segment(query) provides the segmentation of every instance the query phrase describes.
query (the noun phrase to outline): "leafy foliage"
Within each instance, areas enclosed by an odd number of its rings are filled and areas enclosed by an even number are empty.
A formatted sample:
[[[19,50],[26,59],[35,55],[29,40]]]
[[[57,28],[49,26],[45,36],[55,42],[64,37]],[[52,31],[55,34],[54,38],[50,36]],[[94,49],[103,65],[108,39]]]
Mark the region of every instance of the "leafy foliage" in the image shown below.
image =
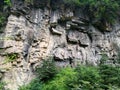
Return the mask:
[[[1,81],[0,82],[0,90],[4,90],[4,87],[5,83]]]
[[[74,69],[70,68],[67,68],[63,69],[56,75],[54,79],[49,82],[45,84],[44,83],[43,90],[69,90],[69,88],[67,84],[68,84],[68,80],[69,81],[76,79],[76,72],[74,72]]]
[[[108,56],[104,53],[103,53],[101,58],[100,61],[100,65],[101,65],[105,64],[108,59]]]
[[[16,53],[12,53],[10,54],[6,54],[6,58],[4,63],[12,62],[16,60],[18,58],[18,54]]]
[[[43,61],[42,66],[37,67],[36,71],[39,79],[40,80],[44,82],[45,82],[53,78],[57,72],[57,70],[55,64],[53,60],[53,58],[49,58],[49,59]]]
[[[9,0],[4,0],[5,5],[10,6],[11,6],[11,1]]]
[[[117,52],[118,54],[116,59],[115,62],[116,63],[120,64],[120,49],[117,45],[118,48],[117,49],[118,51]]]
[[[78,78],[76,84],[77,84],[77,88],[82,89],[83,90],[83,89],[87,90],[91,90],[96,89],[96,90],[100,89],[101,76],[99,74],[98,68],[97,67],[89,66],[80,66],[76,67],[75,71],[78,73],[77,78]],[[75,86],[74,89],[76,90]],[[73,84],[74,86],[74,83]]]
[[[64,3],[70,6],[75,7],[76,6],[80,6],[80,1],[78,0],[64,0]]]
[[[102,65],[99,67],[100,73],[101,76],[103,81],[102,82],[103,85],[102,85],[104,89],[109,89],[110,85],[116,86],[120,86],[120,80],[119,82],[120,78],[120,67],[115,67],[108,65]]]
[[[36,79],[32,81],[31,82],[31,83],[25,86],[25,85],[19,88],[19,90],[42,90],[42,83],[38,81],[40,80]]]
[[[111,89],[111,90],[115,88],[120,88],[119,86],[120,82],[119,80],[120,78],[120,68],[116,67],[114,67],[110,66],[110,68],[107,64],[106,66],[102,65],[104,66],[100,66],[100,68],[95,67],[91,66],[79,66],[74,69],[72,68],[66,68],[60,71],[55,77],[55,78],[50,81],[46,84],[43,85],[43,90],[54,90],[52,89],[57,90],[100,90]]]
[[[1,12],[0,14],[0,26],[1,28],[4,24],[4,22],[6,19],[2,14]]]
[[[37,73],[38,77],[36,79],[26,86],[21,86],[19,90],[119,90],[120,88],[120,67],[116,66],[105,65],[104,62],[102,63],[98,66],[97,67],[93,66],[86,66],[78,65],[77,67],[73,68],[69,67],[58,69],[57,70],[53,61],[54,60],[50,58],[50,59],[44,61],[41,66],[37,68]],[[106,56],[101,60],[106,61]]]

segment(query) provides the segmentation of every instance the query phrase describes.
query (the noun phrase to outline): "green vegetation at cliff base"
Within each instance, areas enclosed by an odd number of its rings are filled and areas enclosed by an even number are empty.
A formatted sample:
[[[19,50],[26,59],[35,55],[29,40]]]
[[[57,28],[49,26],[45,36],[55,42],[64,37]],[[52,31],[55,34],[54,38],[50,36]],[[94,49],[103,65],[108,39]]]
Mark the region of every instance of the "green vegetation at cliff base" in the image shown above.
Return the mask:
[[[68,67],[64,68],[60,68],[56,67],[53,61],[49,60],[43,62],[42,66],[37,68],[36,72],[37,74],[37,78],[33,80],[30,84],[26,85],[20,87],[19,90],[120,90],[120,67],[116,66],[114,66],[102,64],[96,67],[97,66],[87,66],[79,65],[74,68]]]

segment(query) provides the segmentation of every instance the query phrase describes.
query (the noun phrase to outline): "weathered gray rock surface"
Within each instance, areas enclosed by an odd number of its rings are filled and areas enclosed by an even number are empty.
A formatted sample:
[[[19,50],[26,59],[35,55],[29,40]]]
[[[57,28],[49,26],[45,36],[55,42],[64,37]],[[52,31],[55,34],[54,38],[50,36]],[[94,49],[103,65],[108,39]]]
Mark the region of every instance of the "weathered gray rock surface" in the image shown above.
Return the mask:
[[[1,38],[0,43],[0,68],[4,75],[3,82],[4,80],[7,84],[5,88],[7,89],[14,90],[18,90],[17,88],[20,86],[28,83],[35,77],[34,72],[34,68],[45,58],[51,56],[53,56],[56,61],[56,65],[63,67],[70,66],[74,66],[78,64],[87,64],[96,65],[100,63],[101,56],[104,52],[108,56],[110,60],[114,60],[114,59],[117,55],[118,48],[116,46],[120,47],[120,24],[118,23],[113,26],[113,30],[110,32],[106,32],[102,33],[96,28],[92,25],[87,22],[82,22],[84,21],[79,18],[80,15],[83,19],[82,13],[79,13],[79,11],[73,12],[73,11],[69,9],[65,10],[54,10],[54,11],[47,8],[41,9],[32,9],[24,15],[16,16],[15,12],[17,9],[22,10],[26,10],[25,7],[18,7],[19,5],[18,6],[14,6],[13,11],[14,13],[9,16],[7,24],[4,33],[0,33]],[[16,54],[17,56],[14,61],[5,63],[8,57],[7,55],[13,55]]]

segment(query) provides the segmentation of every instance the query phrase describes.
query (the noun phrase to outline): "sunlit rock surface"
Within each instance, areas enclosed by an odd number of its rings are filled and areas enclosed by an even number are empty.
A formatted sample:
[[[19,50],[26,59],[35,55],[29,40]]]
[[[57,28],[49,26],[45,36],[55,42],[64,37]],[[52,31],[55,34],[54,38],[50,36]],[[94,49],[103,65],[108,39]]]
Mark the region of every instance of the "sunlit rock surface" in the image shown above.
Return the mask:
[[[12,11],[12,13],[8,18],[8,20],[4,33],[0,33],[0,69],[2,74],[4,74],[3,81],[4,81],[8,84],[4,87],[7,89],[14,90],[18,90],[18,86],[24,85],[30,82],[35,76],[34,70],[36,66],[38,66],[44,58],[52,56],[55,60],[57,66],[64,67],[69,66],[73,67],[77,65],[78,64],[85,64],[96,65],[100,63],[100,61],[102,54],[107,54],[107,57],[108,55],[110,61],[114,61],[114,60],[117,56],[118,49],[120,45],[120,25],[118,22],[112,27],[112,31],[110,32],[102,32],[87,22],[87,20],[80,11],[73,11],[69,9],[65,9],[52,10],[48,8],[44,7],[43,9],[33,8],[26,8],[21,0],[16,0],[16,4],[14,3]],[[14,61],[8,62],[7,63],[8,56],[6,55],[17,55]],[[19,16],[17,16],[18,12],[22,11],[21,10],[25,12],[23,14],[19,14]],[[20,6],[18,4],[23,5],[19,7]],[[28,12],[25,11],[26,9]]]

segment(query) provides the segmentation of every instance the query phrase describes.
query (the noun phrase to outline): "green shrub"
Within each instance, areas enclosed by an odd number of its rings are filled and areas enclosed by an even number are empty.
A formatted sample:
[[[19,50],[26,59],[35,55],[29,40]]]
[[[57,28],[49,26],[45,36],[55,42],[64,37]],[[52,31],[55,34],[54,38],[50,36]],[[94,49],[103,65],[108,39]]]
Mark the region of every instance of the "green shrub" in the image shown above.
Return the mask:
[[[77,73],[77,78],[78,78],[76,82],[75,82],[77,86],[77,88],[81,89],[82,90],[100,90],[100,88],[101,76],[99,74],[98,68],[97,67],[89,66],[77,66],[75,70]],[[74,89],[76,90],[76,87],[73,86]],[[74,86],[74,83],[73,84]]]
[[[19,88],[19,90],[42,90],[42,83],[38,81],[40,80],[36,79],[32,81],[31,82],[31,83],[27,85],[24,85]]]
[[[103,53],[101,59],[100,60],[100,64],[98,65],[102,65],[105,64],[107,60],[109,60],[108,56],[106,55],[108,54]]]
[[[102,85],[103,83],[102,88],[107,89],[109,89],[110,85],[119,87],[120,89],[119,85],[120,87],[120,67],[115,67],[108,65],[101,65],[99,68],[101,79],[102,77]]]
[[[0,82],[0,90],[4,90],[4,87],[5,83],[1,81]]]
[[[4,25],[4,22],[6,19],[2,14],[1,12],[0,15],[0,27]]]
[[[63,0],[65,4],[66,4],[73,7],[78,6],[80,6],[80,1],[78,0]]]
[[[105,63],[108,59],[108,56],[105,54],[103,54],[101,60],[100,59],[99,72],[102,79],[101,84],[101,88],[106,89],[113,90],[115,88],[120,88],[119,85],[120,87],[120,80],[119,82],[120,78],[120,67],[119,66],[115,66],[116,63],[118,63],[119,57],[115,59],[117,60],[113,60],[116,62],[112,64],[114,65],[110,65]],[[119,53],[118,54],[119,56]]]
[[[67,68],[63,68],[55,75],[50,79],[50,76],[47,82],[46,82],[42,80],[40,82],[39,78],[36,78],[36,80],[31,82],[31,83],[26,86],[21,86],[19,90],[119,90],[120,88],[120,67],[115,67],[107,65],[100,65],[99,67],[89,66],[77,66],[76,68],[72,68],[68,67]],[[45,75],[49,75],[47,74],[42,74]]]
[[[50,58],[48,59],[43,61],[42,65],[37,68],[37,73],[38,77],[36,79],[26,86],[21,86],[19,90],[119,90],[120,88],[120,67],[116,66],[118,67],[113,66],[115,67],[109,65],[105,65],[104,62],[100,65],[96,67],[94,66],[83,66],[78,65],[78,66],[74,68],[66,67],[68,68],[63,68],[59,69],[59,72],[56,68],[52,58]],[[104,53],[105,57],[103,57],[103,61],[106,61],[107,59],[105,54]]]
[[[74,69],[70,68],[65,68],[61,70],[52,80],[47,83],[46,82],[43,86],[43,90],[70,90],[70,88],[68,86],[69,83],[67,82],[74,81],[76,78],[76,72],[74,72]]]
[[[43,86],[43,90],[98,90],[102,89],[100,85],[102,80],[100,74],[99,76],[99,72],[98,68],[90,66],[89,67],[85,66],[79,66],[74,69],[75,68],[65,68],[60,71],[50,82],[44,84]]]
[[[48,58],[48,59],[43,61],[42,66],[40,66],[36,68],[36,72],[38,76],[39,80],[45,82],[53,78],[57,72],[57,71],[53,58]]]
[[[5,5],[6,5],[10,7],[11,5],[11,1],[9,0],[4,0]]]

